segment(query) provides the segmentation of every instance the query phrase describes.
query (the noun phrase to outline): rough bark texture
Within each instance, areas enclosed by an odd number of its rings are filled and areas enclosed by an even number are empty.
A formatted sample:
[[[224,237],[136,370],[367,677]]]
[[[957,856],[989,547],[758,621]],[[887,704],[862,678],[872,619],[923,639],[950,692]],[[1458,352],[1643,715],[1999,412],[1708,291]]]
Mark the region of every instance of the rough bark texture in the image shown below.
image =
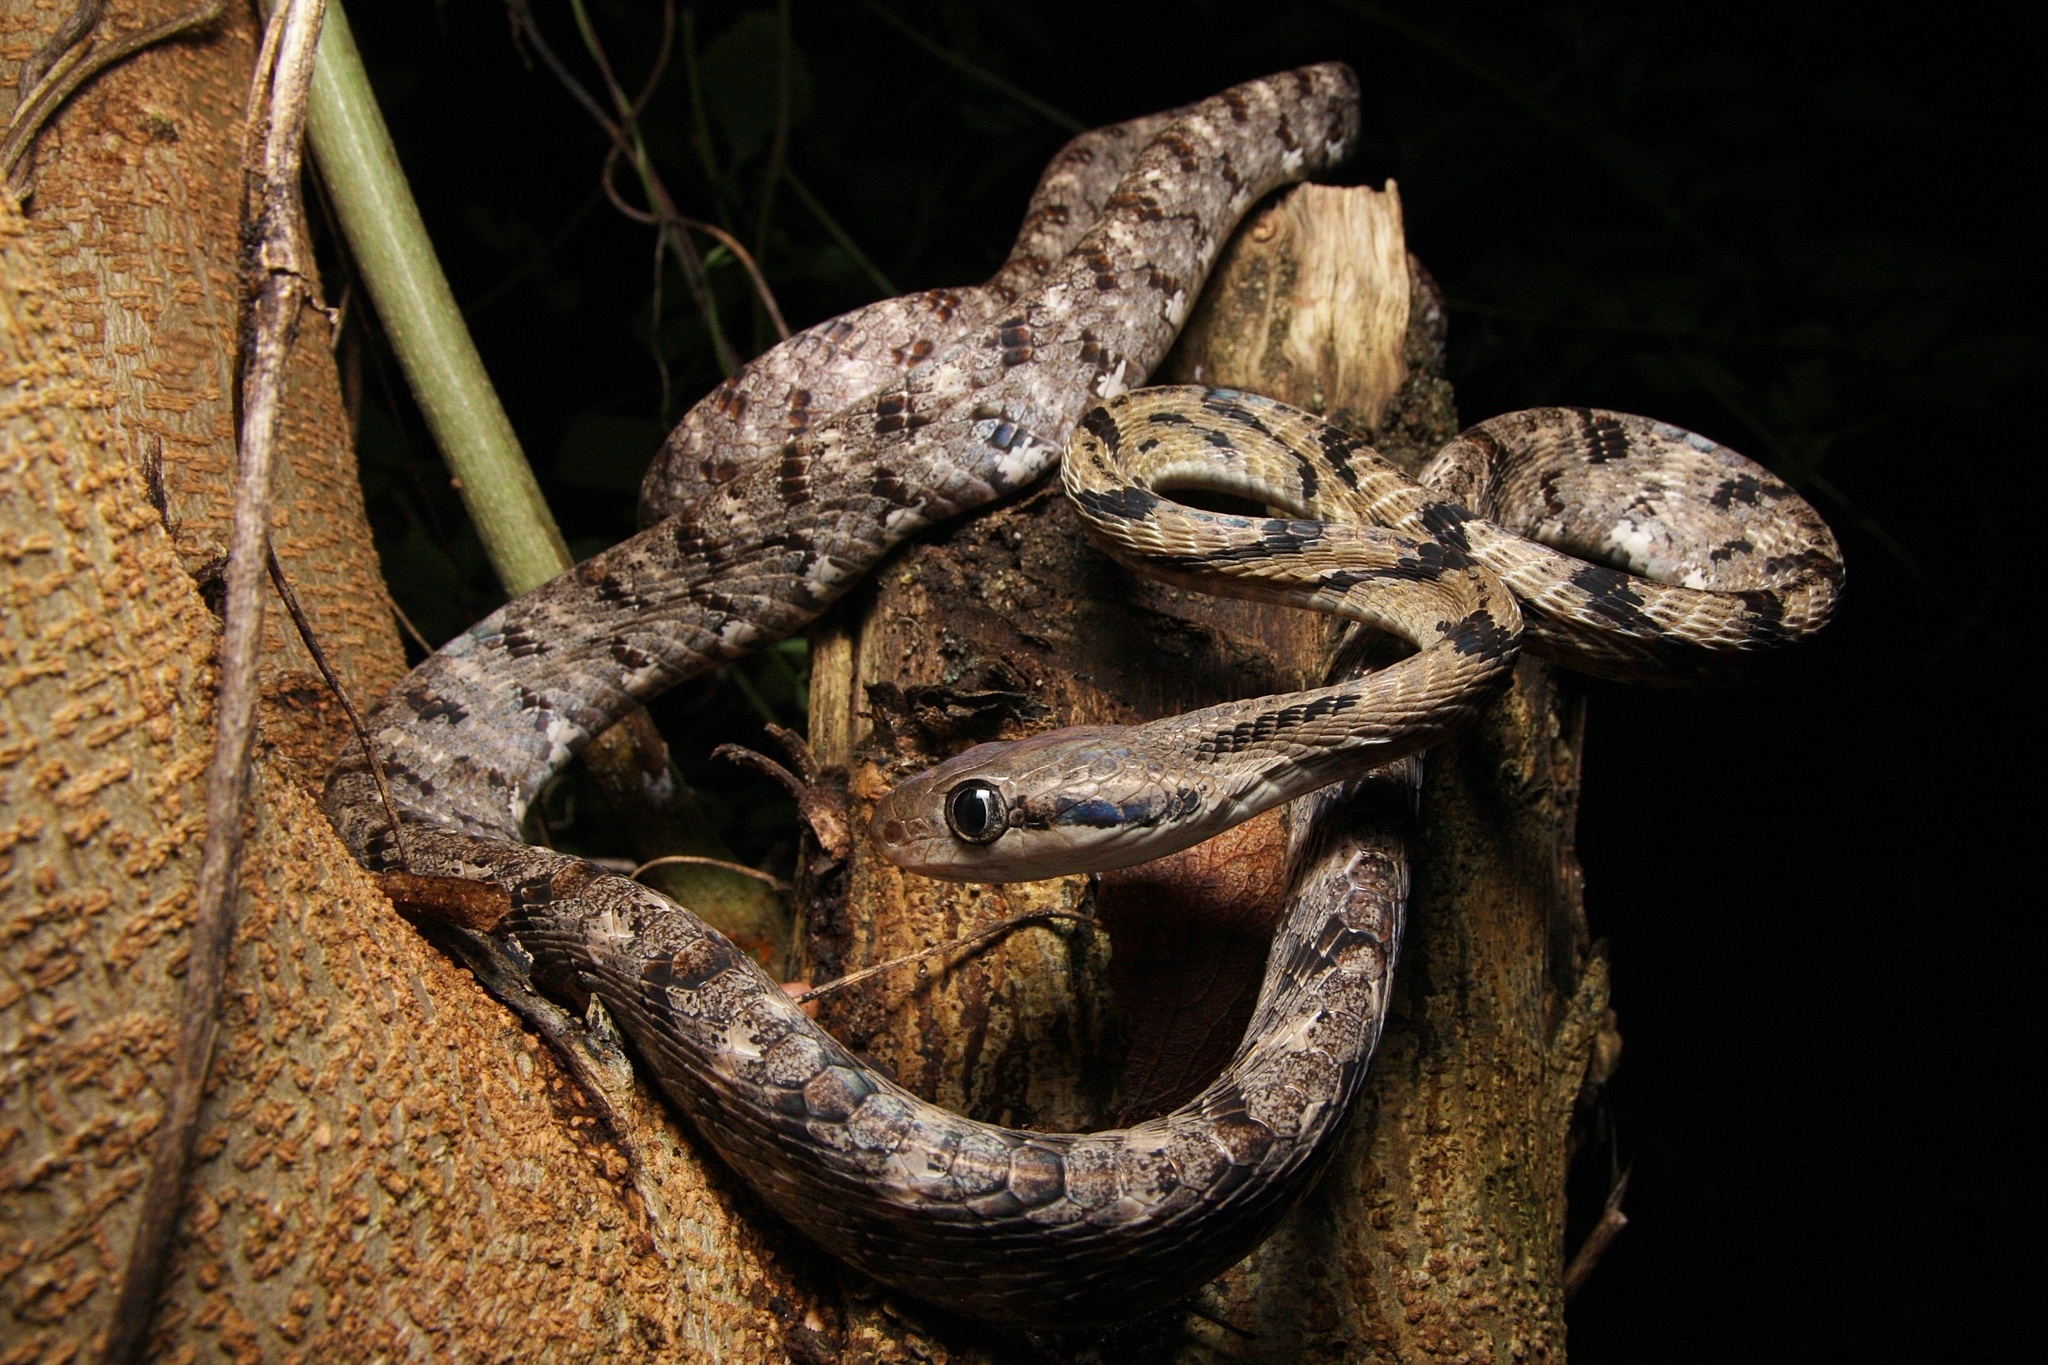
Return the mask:
[[[42,136],[28,218],[0,212],[0,1051],[0,1361],[88,1359],[105,1323],[167,1074],[194,873],[218,629],[194,581],[224,545],[233,429],[241,116],[255,40],[246,11],[234,5],[217,36],[146,52],[79,93]],[[263,760],[213,1084],[154,1347],[160,1359],[668,1358],[780,1359],[823,1318],[752,1206],[629,1079],[610,1086],[614,1142],[551,1054],[390,909],[335,839],[300,783],[319,774],[341,732],[302,648],[273,629]],[[278,494],[277,546],[329,652],[360,698],[380,695],[403,669],[366,531],[324,317],[310,315],[294,355]],[[71,5],[0,3],[0,89]],[[138,467],[160,439],[174,536],[167,533]],[[171,13],[162,3],[109,21],[124,29]]]
[[[243,121],[257,31],[250,7],[233,4],[213,35],[152,48],[86,86],[54,118],[34,151],[27,223],[52,271],[53,304],[108,400],[108,441],[134,468],[156,453],[180,562],[189,572],[213,568],[226,554],[237,421],[235,412]],[[360,700],[382,696],[404,673],[404,658],[370,541],[347,418],[337,381],[330,319],[315,310],[304,318],[289,377],[277,488],[276,549],[337,672]],[[342,739],[346,725],[280,607],[274,600],[267,611],[264,735],[307,780],[318,780]],[[10,103],[17,69],[72,5],[0,0],[0,104]],[[186,0],[156,0],[139,7],[113,6],[102,27],[124,32],[187,10]]]
[[[1564,1179],[1570,1121],[1605,1005],[1605,970],[1587,951],[1571,837],[1578,770],[1580,706],[1540,665],[1527,664],[1480,730],[1430,755],[1428,793],[1412,836],[1416,896],[1390,1026],[1367,1094],[1328,1177],[1267,1245],[1202,1293],[1186,1317],[1144,1325],[1094,1349],[1106,1358],[1365,1361],[1562,1359]],[[1216,1072],[1242,1033],[1283,887],[1281,814],[1169,860],[1108,877],[995,888],[949,887],[905,877],[857,849],[850,867],[819,877],[800,944],[822,977],[925,948],[1007,914],[1045,907],[1093,911],[1095,923],[1025,928],[965,961],[926,960],[827,1003],[826,1021],[918,1092],[998,1122],[1067,1127],[1127,1121],[1171,1107]],[[977,741],[1065,725],[1132,720],[1321,681],[1335,633],[1324,620],[1137,581],[1088,547],[1062,496],[1042,489],[893,560],[815,641],[812,728],[821,761],[847,765],[857,828],[874,798],[899,777]],[[1406,255],[1395,194],[1307,187],[1294,190],[1239,231],[1161,380],[1242,386],[1331,414],[1413,469],[1457,428],[1443,367],[1443,313],[1433,285]]]

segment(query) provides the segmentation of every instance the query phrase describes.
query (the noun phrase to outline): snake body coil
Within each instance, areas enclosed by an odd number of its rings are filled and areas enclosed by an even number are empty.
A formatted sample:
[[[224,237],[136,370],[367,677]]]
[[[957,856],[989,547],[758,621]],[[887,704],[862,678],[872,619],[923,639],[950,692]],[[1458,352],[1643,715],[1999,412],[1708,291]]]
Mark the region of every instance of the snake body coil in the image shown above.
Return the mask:
[[[1330,64],[1247,83],[1185,110],[1079,138],[1048,173],[1013,259],[990,285],[896,300],[791,338],[693,411],[650,476],[647,501],[667,519],[484,620],[420,667],[371,720],[417,872],[495,881],[512,895],[507,930],[551,995],[602,1001],[662,1088],[712,1146],[781,1214],[852,1265],[952,1310],[999,1322],[1098,1322],[1168,1301],[1240,1258],[1307,1185],[1362,1079],[1382,1022],[1405,896],[1399,849],[1327,787],[1434,742],[1486,701],[1527,633],[1544,652],[1610,673],[1702,669],[1727,653],[1803,634],[1824,619],[1839,573],[1831,539],[1804,505],[1754,465],[1675,429],[1611,414],[1549,410],[1483,423],[1438,457],[1435,491],[1407,482],[1356,441],[1271,401],[1196,389],[1124,393],[1158,363],[1236,218],[1267,190],[1339,160],[1355,132],[1355,78]],[[980,1124],[925,1103],[861,1064],[719,934],[642,886],[518,839],[526,802],[589,737],[662,688],[802,627],[904,536],[1037,479],[1073,434],[1068,489],[1113,552],[1160,572],[1335,611],[1406,638],[1418,652],[1391,667],[1296,697],[1263,698],[1123,731],[1066,732],[972,751],[893,792],[876,815],[876,840],[890,857],[946,876],[1015,877],[1121,865],[1189,844],[1252,811],[1304,793],[1330,820],[1296,820],[1294,892],[1245,1041],[1223,1075],[1180,1110],[1121,1131],[1051,1135]],[[325,809],[366,864],[395,866],[396,845],[362,759],[349,757],[331,775]],[[1286,515],[1235,518],[1181,507],[1161,495],[1183,486],[1239,493]],[[1663,587],[1526,542],[1522,530],[1668,580]]]

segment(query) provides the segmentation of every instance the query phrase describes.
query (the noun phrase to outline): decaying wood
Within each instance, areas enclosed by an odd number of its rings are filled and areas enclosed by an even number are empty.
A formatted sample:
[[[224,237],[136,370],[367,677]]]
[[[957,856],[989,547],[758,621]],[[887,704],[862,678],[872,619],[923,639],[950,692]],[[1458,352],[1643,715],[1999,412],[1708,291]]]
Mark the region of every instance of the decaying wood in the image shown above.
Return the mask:
[[[1477,732],[1431,755],[1428,794],[1413,834],[1416,894],[1390,1025],[1372,1081],[1328,1178],[1265,1247],[1199,1295],[1188,1313],[1093,1348],[1113,1355],[1248,1360],[1562,1359],[1563,1190],[1568,1124],[1606,1000],[1603,964],[1588,958],[1570,835],[1578,769],[1579,706],[1540,665],[1524,664],[1513,690]],[[1096,924],[1029,927],[951,967],[893,973],[825,1004],[825,1021],[916,1091],[988,1120],[1065,1129],[1129,1121],[1169,1108],[1214,1075],[1242,1034],[1284,885],[1284,817],[1277,813],[1174,858],[1109,877],[1002,887],[951,887],[901,875],[857,847],[850,866],[817,877],[800,945],[817,979],[916,950],[1030,908],[1092,912]],[[1326,620],[1137,581],[1087,547],[1063,497],[1044,489],[904,553],[815,639],[811,739],[821,761],[847,768],[856,824],[892,781],[975,742],[1069,724],[1129,721],[1320,681],[1336,631]],[[1333,415],[1412,469],[1454,432],[1440,299],[1406,252],[1396,194],[1302,186],[1255,215],[1237,235],[1160,380],[1242,386]]]

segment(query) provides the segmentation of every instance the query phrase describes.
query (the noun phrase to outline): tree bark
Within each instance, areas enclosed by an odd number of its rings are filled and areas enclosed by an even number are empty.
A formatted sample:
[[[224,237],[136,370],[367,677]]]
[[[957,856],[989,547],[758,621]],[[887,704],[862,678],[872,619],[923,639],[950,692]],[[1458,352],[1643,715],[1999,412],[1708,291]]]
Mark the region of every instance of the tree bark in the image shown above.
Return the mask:
[[[52,302],[107,398],[108,440],[134,469],[155,458],[180,563],[190,572],[216,572],[227,551],[237,424],[235,410],[244,107],[258,30],[248,7],[232,4],[211,35],[150,48],[83,88],[54,118],[31,155],[33,187],[25,225],[52,266]],[[348,419],[336,375],[332,319],[313,310],[293,355],[278,477],[274,547],[334,665],[356,697],[379,698],[405,673],[405,661],[369,537]],[[277,602],[267,610],[264,735],[309,780],[317,781],[343,739],[346,723]],[[57,26],[53,7],[28,0],[0,0],[0,90],[12,91],[20,58]],[[115,7],[100,27],[125,32],[191,7],[157,0],[140,16]]]
[[[1526,662],[1483,726],[1428,756],[1430,779],[1411,836],[1415,891],[1390,1024],[1372,1077],[1329,1175],[1265,1246],[1197,1297],[1189,1312],[1124,1333],[1113,1356],[1274,1361],[1562,1360],[1564,1181],[1571,1117],[1606,1008],[1604,964],[1588,952],[1572,838],[1582,706],[1542,665]],[[1228,1059],[1251,1009],[1284,882],[1284,814],[1275,813],[1196,849],[1126,873],[1005,887],[946,886],[903,875],[862,850],[815,885],[801,939],[812,975],[829,976],[928,948],[1003,916],[1053,909],[1093,913],[1093,923],[1030,926],[964,959],[897,970],[825,1005],[830,1026],[921,1094],[993,1122],[1085,1128],[1155,1115],[1195,1092]],[[1337,633],[1326,620],[1136,581],[1087,545],[1064,497],[1044,489],[908,550],[815,637],[811,728],[820,761],[847,767],[856,828],[893,782],[974,742],[1069,724],[1138,721],[1235,697],[1319,683]],[[1405,252],[1397,195],[1303,186],[1255,214],[1235,237],[1160,380],[1250,388],[1331,415],[1412,471],[1457,429],[1443,366],[1444,316],[1432,282]]]
[[[218,632],[196,582],[223,545],[232,457],[240,128],[255,32],[243,9],[210,36],[148,51],[79,92],[40,139],[27,218],[0,209],[0,1047],[0,1362],[79,1359],[96,1349],[118,1276],[174,1036]],[[396,914],[340,847],[309,796],[342,732],[296,641],[277,634],[221,1045],[152,1351],[160,1359],[548,1358],[995,1360],[1010,1348],[859,1283],[770,1219],[607,1052],[586,1055],[582,1090],[559,1059]],[[1427,1348],[1476,1360],[1556,1356],[1564,1131],[1602,1004],[1600,964],[1585,954],[1569,845],[1577,711],[1529,667],[1484,731],[1437,757],[1419,832],[1415,925],[1374,1087],[1325,1185],[1269,1246],[1207,1291],[1202,1317],[1149,1325],[1146,1354],[1205,1346],[1239,1358],[1412,1358]],[[934,960],[833,1000],[828,1018],[917,1089],[984,1116],[1044,1126],[1093,1126],[1170,1103],[1228,1048],[1276,896],[1275,818],[1167,867],[1116,880],[934,893],[867,863],[817,868],[802,948],[814,974],[838,973],[1034,905],[1095,913],[1097,925],[1026,928],[963,963]],[[1043,490],[903,555],[819,639],[812,739],[865,803],[895,772],[989,732],[1144,714],[1315,678],[1330,630],[1132,581],[1083,546],[1057,496]],[[1263,349],[1228,339],[1233,308],[1284,341],[1304,290],[1292,219],[1269,212],[1243,234],[1177,362],[1345,414],[1404,452],[1449,431],[1439,315],[1409,280],[1398,239],[1373,238],[1372,336],[1400,338],[1401,365],[1332,340]],[[360,700],[383,693],[403,668],[364,524],[325,318],[309,315],[295,354],[277,544],[324,644]],[[27,0],[0,0],[0,84],[58,20]],[[169,530],[143,470],[160,445]],[[1210,904],[1180,906],[1190,881]]]
[[[78,93],[40,139],[27,218],[0,207],[0,887],[0,1361],[86,1359],[101,1341],[168,1072],[199,826],[218,626],[197,585],[224,546],[232,458],[242,117],[255,39],[247,11],[233,4],[219,32],[144,52]],[[783,1357],[783,1340],[818,1318],[774,1231],[647,1095],[613,1075],[610,1134],[553,1054],[393,911],[335,838],[309,796],[342,734],[339,715],[273,609],[262,754],[223,1024],[183,1221],[152,1348],[162,1359],[337,1360],[404,1354],[441,1358]],[[276,543],[326,649],[360,700],[379,697],[404,671],[365,524],[326,318],[308,315],[293,356]],[[68,7],[0,3],[0,90]],[[142,470],[160,442],[170,532]]]

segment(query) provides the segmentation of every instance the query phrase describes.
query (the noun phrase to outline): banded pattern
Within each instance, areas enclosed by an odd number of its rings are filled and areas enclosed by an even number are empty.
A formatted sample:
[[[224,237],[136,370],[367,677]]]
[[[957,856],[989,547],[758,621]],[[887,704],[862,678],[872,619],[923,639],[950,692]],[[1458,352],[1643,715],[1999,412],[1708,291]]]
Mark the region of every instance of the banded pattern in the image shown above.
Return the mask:
[[[676,439],[648,498],[668,519],[488,618],[420,667],[371,723],[405,821],[413,871],[494,881],[512,896],[506,928],[543,990],[577,1007],[599,999],[703,1138],[782,1215],[850,1264],[957,1313],[1028,1325],[1100,1322],[1170,1301],[1242,1256],[1312,1179],[1363,1077],[1384,1017],[1407,887],[1400,843],[1343,793],[1414,776],[1381,767],[1445,735],[1499,686],[1523,637],[1610,674],[1688,667],[1809,631],[1825,618],[1840,568],[1824,526],[1756,467],[1681,431],[1611,414],[1523,413],[1466,432],[1432,466],[1438,492],[1402,479],[1355,439],[1280,404],[1219,390],[1127,391],[1161,358],[1232,224],[1261,193],[1340,158],[1355,132],[1355,80],[1337,65],[1252,81],[1173,115],[1078,140],[1041,186],[1042,220],[1029,227],[970,333],[948,343],[925,323],[974,317],[984,303],[904,302],[793,338],[711,398]],[[525,803],[591,735],[663,687],[800,628],[904,536],[1037,479],[1073,434],[1068,489],[1113,551],[1153,572],[1330,611],[1406,638],[1418,652],[1391,667],[1296,696],[1246,701],[1133,730],[1070,731],[968,753],[899,788],[878,811],[875,837],[889,856],[946,876],[1021,877],[1123,865],[1193,842],[1245,813],[1306,792],[1291,899],[1247,1035],[1224,1074],[1180,1110],[1125,1130],[1042,1134],[980,1124],[927,1104],[871,1071],[807,1018],[752,961],[684,910],[588,863],[516,842]],[[366,864],[392,866],[395,844],[363,762],[352,754],[331,775],[325,809]],[[1163,496],[1179,487],[1237,493],[1280,514],[1236,518],[1179,506]],[[1680,581],[1663,587],[1569,557],[1578,551]],[[1150,130],[1112,192],[1093,179]],[[1707,510],[1705,541],[1677,521]],[[1553,535],[1560,551],[1524,541],[1519,529]],[[963,783],[982,825],[961,825]]]
[[[873,835],[886,857],[928,875],[995,881],[1027,878],[1036,867],[1102,871],[1174,853],[1278,804],[1431,746],[1465,723],[1499,689],[1526,637],[1541,654],[1572,668],[1642,683],[1713,675],[1741,656],[1808,635],[1826,622],[1842,578],[1834,537],[1804,500],[1743,457],[1687,431],[1638,417],[1585,409],[1536,409],[1489,420],[1459,435],[1414,481],[1356,437],[1276,400],[1219,388],[1162,387],[1131,391],[1089,412],[1073,436],[1061,473],[1067,491],[1102,548],[1137,571],[1202,590],[1323,611],[1387,633],[1415,649],[1408,658],[1319,689],[1234,702],[1137,726],[1067,730],[972,749],[898,786],[877,808]],[[1267,516],[1231,515],[1189,507],[1166,496],[1176,490],[1221,494],[1267,508]],[[963,837],[955,802],[964,791],[975,801],[973,837]]]
[[[1006,261],[983,286],[929,290],[873,303],[805,329],[719,385],[685,415],[655,458],[643,482],[640,511],[643,524],[651,524],[690,505],[809,432],[814,424],[875,391],[900,386],[910,370],[977,330],[1044,280],[1094,222],[1141,150],[1182,112],[1176,109],[1085,132],[1070,140],[1047,166],[1029,202],[1020,232]]]

